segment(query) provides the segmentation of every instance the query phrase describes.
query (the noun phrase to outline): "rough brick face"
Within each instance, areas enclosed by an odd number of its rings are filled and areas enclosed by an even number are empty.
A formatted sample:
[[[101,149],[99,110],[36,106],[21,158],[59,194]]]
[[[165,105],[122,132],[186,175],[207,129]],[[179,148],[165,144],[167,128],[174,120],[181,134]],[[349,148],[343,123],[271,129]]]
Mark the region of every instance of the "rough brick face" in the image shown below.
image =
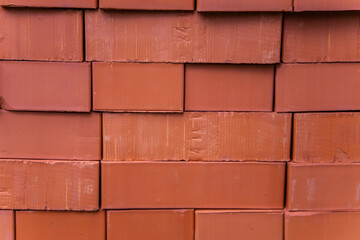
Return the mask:
[[[292,210],[356,210],[360,209],[359,194],[360,170],[360,164],[309,164],[291,163],[288,165],[287,178],[287,195],[286,197],[287,209]]]
[[[295,114],[294,121],[293,161],[298,162],[360,162],[360,151],[359,147],[360,141],[360,113],[317,113],[305,114]]]
[[[85,26],[86,36],[86,55],[88,61],[114,61],[127,62],[131,61],[140,62],[199,62],[222,63],[272,63],[279,62],[280,58],[281,23],[282,15],[277,13],[237,14],[213,14],[207,15],[190,12],[175,13],[169,12],[141,12],[87,11],[85,16],[86,22]]]
[[[0,63],[0,107],[5,110],[40,111],[56,111],[79,112],[90,112],[91,108],[91,71],[90,64],[86,63],[60,63],[38,62],[4,61]]]
[[[30,113],[0,111],[0,148],[0,158],[19,158],[42,159],[66,159],[89,160],[101,160],[101,116],[95,113],[89,114],[71,113],[44,113],[28,112]]]
[[[134,162],[102,162],[102,195],[102,207],[106,209],[149,208],[267,208],[282,208],[284,196],[285,163],[187,163],[183,162],[173,163],[160,162],[156,163]]]
[[[316,111],[330,111],[353,110],[360,110],[360,64],[356,63],[331,63],[327,64],[282,64],[277,67],[276,74],[276,111],[281,112]]]
[[[221,11],[228,11],[232,12],[237,11],[292,11],[292,0],[274,0],[270,1],[266,0],[255,0],[251,1],[243,0],[224,0],[220,1],[216,0],[197,0],[197,11],[208,11],[212,12]]]
[[[44,0],[0,0],[0,2],[2,6],[13,7],[36,7],[55,8],[96,8],[97,6],[97,0]]]
[[[300,13],[296,14],[287,14],[284,16],[283,43],[283,53],[282,60],[285,62],[347,62],[360,60],[360,38],[358,32],[360,28],[360,15],[356,13]]]
[[[355,10],[360,10],[360,2],[357,0],[340,0],[342,1],[336,0],[294,0],[294,10],[297,11],[334,11]]]
[[[57,212],[25,211],[16,212],[16,240],[23,240],[34,239],[41,240],[65,240],[105,240],[105,212]]]
[[[107,240],[114,240],[122,239],[131,240],[139,240],[143,239],[152,240],[166,239],[179,240],[193,240],[194,232],[194,210],[123,210],[121,211],[107,211]]]
[[[13,240],[15,239],[14,236],[14,213],[13,211],[0,211],[0,239],[3,240]]]
[[[111,9],[121,9],[144,10],[194,10],[194,4],[195,6],[194,0],[120,0],[122,1],[114,0],[99,0],[100,8]]]
[[[0,189],[2,190],[0,200],[0,209],[22,209],[45,210],[95,210],[99,208],[99,162],[81,162],[65,161],[43,160],[0,160]]]
[[[8,9],[0,8],[0,34],[1,38],[0,45],[0,59],[15,60],[34,60],[57,61],[83,61],[83,16],[82,11],[76,10],[61,10],[39,9]]]
[[[200,240],[211,240],[234,239],[238,239],[257,240],[261,239],[266,240],[283,240],[283,211],[257,211],[251,210],[247,211],[231,210],[198,210],[196,213],[196,223],[195,228],[196,230],[195,239]]]
[[[359,228],[360,220],[360,212],[287,212],[285,215],[285,239],[290,240],[340,240],[338,239],[357,240],[360,238],[360,232]]]
[[[123,63],[93,63],[93,109],[100,111],[112,111],[116,112],[137,111],[166,112],[182,112],[184,99],[184,68],[183,64],[161,64]]]
[[[187,64],[185,78],[186,82],[185,101],[185,110],[188,111],[272,111],[273,107],[273,102],[274,66],[270,65],[226,65],[204,64]]]

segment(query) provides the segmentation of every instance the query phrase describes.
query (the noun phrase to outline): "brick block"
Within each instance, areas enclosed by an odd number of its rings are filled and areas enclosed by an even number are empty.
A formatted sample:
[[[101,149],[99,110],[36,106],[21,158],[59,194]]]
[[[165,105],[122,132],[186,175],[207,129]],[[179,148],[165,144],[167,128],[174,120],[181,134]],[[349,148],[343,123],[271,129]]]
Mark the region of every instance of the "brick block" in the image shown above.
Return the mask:
[[[23,240],[35,239],[40,240],[83,240],[105,240],[105,213],[100,211],[101,212],[52,212],[30,211],[21,211],[16,213],[16,240]]]
[[[291,114],[261,113],[213,113],[195,112],[180,115],[168,114],[103,114],[103,144],[104,148],[103,155],[103,160],[194,160],[217,161],[240,161],[247,160],[270,161],[288,161],[290,153]]]
[[[55,111],[78,112],[90,112],[91,108],[91,69],[89,63],[68,63],[40,62],[2,61],[0,65],[0,108],[8,110],[35,111]]]
[[[357,0],[340,0],[342,1],[334,0],[294,0],[294,10],[297,11],[337,11],[356,10],[360,10],[360,2]]]
[[[56,61],[83,61],[83,15],[81,10],[65,10],[43,9],[30,9],[0,8],[0,35],[1,39],[0,44],[0,59],[15,60],[33,60]]]
[[[360,212],[287,212],[285,215],[285,239],[288,240],[337,240],[341,239],[352,240],[356,240],[360,239],[360,231],[359,227],[360,221]]]
[[[0,2],[2,6],[9,7],[34,7],[39,8],[37,7],[46,8],[90,8],[92,9],[97,8],[97,0],[45,0],[47,1],[41,0],[1,0]]]
[[[185,79],[186,83],[185,100],[185,111],[273,111],[273,106],[274,70],[274,66],[270,65],[224,65],[202,64],[191,64],[186,66]]]
[[[19,158],[42,159],[60,159],[93,160],[101,160],[101,115],[93,113],[92,114],[72,113],[60,113],[12,112],[0,111],[0,158]]]
[[[360,141],[360,113],[350,113],[327,113],[295,114],[294,121],[293,161],[298,162],[360,162],[360,151],[359,147]]]
[[[101,199],[102,207],[106,209],[149,208],[262,208],[271,208],[278,209],[283,208],[284,194],[285,163],[215,163],[157,162],[102,162],[102,190]]]
[[[287,178],[287,208],[291,210],[353,210],[360,209],[360,164],[336,164],[332,163],[328,164],[311,164],[291,163],[288,165]]]
[[[0,209],[22,209],[45,210],[95,210],[99,208],[99,162],[86,162],[43,160],[0,160],[0,189],[2,189],[0,201]]]
[[[260,211],[250,210],[246,211],[232,210],[200,210],[196,212],[196,223],[195,230],[196,228],[195,240],[212,240],[235,239],[257,240],[261,239],[266,240],[283,240],[283,211]]]
[[[14,212],[12,211],[0,211],[0,239],[3,240],[13,240],[15,239],[14,230],[15,232],[14,223]]]
[[[193,240],[194,232],[194,210],[124,210],[122,211],[107,211],[107,240],[114,240],[122,239],[131,240],[141,240],[145,239],[150,240],[165,240],[169,239],[176,240]]]
[[[124,0],[120,1],[114,0],[99,0],[99,2],[100,8],[111,9],[121,9],[144,10],[194,10],[194,4],[195,6],[194,0],[145,0],[147,1],[141,0]]]
[[[347,62],[360,60],[360,37],[358,33],[360,26],[360,15],[356,13],[299,13],[295,14],[289,14],[284,16],[283,57],[282,57],[283,62]]]
[[[282,18],[281,13],[231,14],[199,14],[195,12],[136,12],[126,11],[122,12],[106,11],[86,11],[86,22],[85,26],[86,34],[86,55],[88,61],[151,62],[198,62],[221,63],[272,63],[279,62],[280,58],[281,26]]]
[[[330,111],[353,110],[360,110],[360,63],[330,63],[328,64],[282,64],[277,67],[276,76],[276,111],[281,112],[316,111]]]
[[[93,109],[96,111],[112,111],[116,112],[127,111],[178,112],[183,112],[184,92],[184,66],[181,64],[166,64],[156,63],[152,64],[136,63],[93,63]]]
[[[270,1],[264,0],[256,0],[252,1],[240,0],[224,0],[220,1],[214,0],[197,0],[197,10],[200,11],[210,12],[223,11],[227,12],[242,11],[256,11],[254,12],[263,11],[292,11],[292,0],[274,0]]]

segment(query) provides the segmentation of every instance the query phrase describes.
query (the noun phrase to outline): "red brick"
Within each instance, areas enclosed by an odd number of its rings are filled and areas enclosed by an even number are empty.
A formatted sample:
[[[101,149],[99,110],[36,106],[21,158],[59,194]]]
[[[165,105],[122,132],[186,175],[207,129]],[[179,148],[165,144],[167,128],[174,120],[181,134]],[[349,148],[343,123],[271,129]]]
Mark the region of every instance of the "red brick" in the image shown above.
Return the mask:
[[[22,211],[20,212],[16,212],[16,240],[65,240],[105,240],[105,212],[56,212]]]
[[[290,210],[351,210],[360,209],[360,164],[337,164],[333,163],[327,164],[311,164],[291,163],[288,165],[287,178],[287,208]]]
[[[46,210],[95,210],[99,208],[99,162],[86,162],[43,160],[0,160],[0,186],[1,192],[0,205],[0,209],[23,209]]]
[[[190,111],[273,111],[274,66],[270,65],[224,65],[202,64],[191,64],[186,66],[186,73],[185,110]]]
[[[111,9],[122,9],[145,10],[194,10],[194,0],[138,0],[124,0],[120,1],[114,0],[99,0],[99,2],[100,8]]]
[[[283,240],[283,211],[259,211],[251,210],[247,211],[231,210],[226,211],[226,210],[200,210],[196,212],[196,225],[195,227],[196,231],[195,240],[212,240],[235,239],[258,240],[260,239],[265,240]]]
[[[45,0],[47,1],[41,0],[1,0],[0,2],[2,6],[11,7],[36,7],[55,8],[97,8],[97,0]]]
[[[256,0],[252,1],[240,0],[224,0],[220,1],[216,0],[197,0],[197,10],[200,11],[216,12],[217,11],[227,11],[231,12],[238,11],[257,11],[255,12],[262,11],[292,11],[292,0],[274,0],[270,1],[266,0]]]
[[[285,239],[288,240],[337,240],[341,239],[352,240],[356,240],[360,239],[360,231],[359,227],[360,223],[360,212],[287,212],[285,216]]]
[[[294,125],[293,161],[298,162],[353,162],[360,161],[360,113],[315,113],[311,114],[295,114]]]
[[[339,62],[360,61],[360,37],[358,33],[360,26],[360,15],[356,13],[300,13],[285,15],[284,20],[283,56],[283,62]]]
[[[14,212],[12,211],[0,211],[0,239],[3,240],[13,240],[15,239],[14,234]]]
[[[283,207],[284,193],[285,163],[215,163],[193,162],[189,163],[183,162],[102,162],[102,190],[101,199],[102,207],[106,209],[149,208],[270,208],[279,209]]]
[[[64,10],[42,9],[10,9],[0,8],[0,40],[0,59],[34,60],[57,61],[83,61],[83,15],[81,10]]]
[[[166,64],[156,63],[152,64],[136,63],[93,63],[93,109],[97,111],[113,111],[117,112],[126,111],[183,112],[184,84],[184,66],[181,64]]]
[[[281,23],[282,17],[281,13],[231,14],[218,14],[206,15],[193,12],[136,12],[126,11],[120,12],[86,11],[86,55],[88,61],[151,62],[183,62],[236,63],[272,63],[279,62],[280,58]]]
[[[22,61],[11,62],[5,61],[0,63],[0,105],[3,109],[10,110],[33,111],[57,111],[80,112],[90,112],[91,108],[91,71],[90,64],[86,63],[65,63],[43,62],[20,62]]]
[[[42,113],[30,112],[26,113],[20,112],[12,112],[0,111],[0,158],[20,158],[43,159],[66,159],[89,160],[101,160],[101,115],[93,113],[91,114],[71,113]]]
[[[277,67],[276,76],[276,111],[281,112],[318,111],[360,110],[360,63],[332,63],[330,64],[282,64]]]
[[[340,0],[342,1],[334,0],[294,0],[294,10],[297,11],[335,11],[356,10],[360,10],[360,2],[357,0]]]
[[[122,211],[107,211],[107,240],[114,240],[122,239],[131,240],[164,240],[168,239],[177,240],[193,240],[194,232],[194,210],[124,210]]]

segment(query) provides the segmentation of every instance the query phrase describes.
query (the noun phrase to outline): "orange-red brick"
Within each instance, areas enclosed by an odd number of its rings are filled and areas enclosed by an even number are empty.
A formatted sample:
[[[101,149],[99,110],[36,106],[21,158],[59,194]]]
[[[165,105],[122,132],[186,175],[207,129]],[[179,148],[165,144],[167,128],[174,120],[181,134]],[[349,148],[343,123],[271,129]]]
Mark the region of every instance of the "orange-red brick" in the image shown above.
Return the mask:
[[[331,111],[354,110],[360,110],[360,63],[326,63],[324,64],[282,64],[277,67],[276,76],[276,111],[281,112],[316,111]]]
[[[137,111],[166,112],[182,112],[184,99],[184,68],[183,64],[167,64],[155,63],[151,64],[137,63],[93,63],[93,109],[96,111],[112,111],[116,112]]]
[[[122,1],[114,0],[99,0],[99,2],[100,8],[111,9],[121,9],[144,10],[194,10],[194,4],[195,6],[194,0],[138,0],[120,0]]]
[[[185,94],[185,110],[188,111],[273,111],[274,66],[270,65],[225,65],[203,64],[186,64],[185,85],[186,89]]]
[[[54,8],[97,8],[97,0],[45,0],[47,1],[41,0],[1,0],[0,2],[2,6],[11,7],[35,7]]]
[[[16,213],[16,240],[27,240],[31,239],[42,240],[97,240],[105,240],[105,213],[101,211],[99,212],[56,212],[48,211],[44,212],[40,211],[20,211]]]
[[[0,186],[1,192],[0,205],[0,209],[22,209],[45,210],[95,210],[99,208],[99,162],[83,162],[44,160],[0,160]]]
[[[285,163],[243,163],[175,162],[102,162],[101,185],[102,192],[101,197],[102,208],[107,209],[152,208],[264,208],[278,209],[283,208],[285,171]]]
[[[360,164],[336,164],[332,163],[328,164],[311,164],[291,163],[288,165],[287,178],[286,204],[288,210],[356,210],[360,209]]]
[[[14,212],[12,211],[0,211],[0,239],[3,240],[13,240],[15,239],[14,230],[15,232],[14,223]]]
[[[255,0],[251,1],[241,0],[224,0],[220,1],[216,0],[197,0],[197,10],[200,11],[210,12],[225,11],[233,12],[236,11],[256,11],[254,12],[263,11],[292,11],[292,0],[274,0],[270,1],[266,0]]]
[[[289,159],[290,152],[291,114],[261,113],[218,113],[193,112],[193,113],[177,114],[103,114],[103,155],[104,160],[178,160],[233,161],[253,160],[268,161],[285,161]]]
[[[0,59],[15,60],[34,60],[57,61],[83,61],[83,15],[81,10],[64,10],[42,9],[16,9],[0,8]]]
[[[91,108],[91,69],[89,63],[30,62],[14,61],[2,61],[0,65],[0,105],[2,109],[10,110],[33,111],[55,111],[78,112],[90,112]]]
[[[260,211],[250,210],[246,211],[232,210],[198,210],[196,213],[196,223],[195,228],[196,230],[195,239],[200,240],[211,240],[234,239],[238,239],[257,240],[261,239],[266,240],[283,240],[283,211]]]
[[[14,112],[0,111],[0,158],[18,158],[41,159],[65,159],[88,160],[101,160],[101,115],[94,113],[89,114],[77,113],[52,113],[24,112]]]
[[[298,162],[360,162],[360,114],[350,112],[348,113],[304,113],[295,114],[294,121],[293,161]]]
[[[139,240],[143,239],[152,240],[166,239],[179,240],[193,240],[194,232],[194,210],[130,210],[114,211],[110,211],[107,211],[107,240],[114,240],[122,239],[131,240]]]
[[[360,15],[356,13],[298,13],[294,14],[287,14],[284,16],[283,43],[282,62],[347,62],[360,60],[360,37],[358,33],[360,26]]]
[[[86,57],[88,61],[153,62],[199,62],[222,63],[275,63],[280,61],[281,25],[282,15],[278,13],[272,13],[209,15],[199,14],[195,12],[139,12],[123,11],[119,12],[109,11],[87,11],[85,16],[86,22]]]
[[[297,11],[337,11],[356,10],[360,10],[360,2],[357,0],[340,0],[342,1],[336,0],[294,0],[294,10]]]

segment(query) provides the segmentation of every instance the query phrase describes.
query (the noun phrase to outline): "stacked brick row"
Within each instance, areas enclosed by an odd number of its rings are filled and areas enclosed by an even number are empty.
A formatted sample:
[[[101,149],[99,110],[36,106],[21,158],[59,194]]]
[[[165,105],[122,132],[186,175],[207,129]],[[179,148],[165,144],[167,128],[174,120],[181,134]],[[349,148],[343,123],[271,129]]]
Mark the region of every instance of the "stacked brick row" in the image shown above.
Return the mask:
[[[251,1],[237,0],[116,0],[0,0],[0,90],[0,240],[64,239],[73,240],[154,240],[225,240],[229,239],[270,240],[356,240],[360,238],[360,113],[360,50],[360,2],[355,0],[255,0]]]

